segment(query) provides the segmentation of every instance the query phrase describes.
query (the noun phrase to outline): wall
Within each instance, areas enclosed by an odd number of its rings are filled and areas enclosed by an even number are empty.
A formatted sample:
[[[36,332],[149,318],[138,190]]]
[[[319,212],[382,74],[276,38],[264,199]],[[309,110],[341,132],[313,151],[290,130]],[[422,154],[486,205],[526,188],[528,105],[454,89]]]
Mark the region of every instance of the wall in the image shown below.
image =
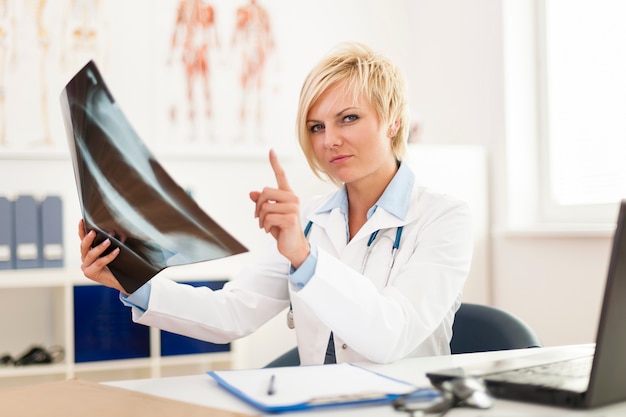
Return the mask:
[[[453,0],[335,1],[299,2],[277,0],[267,3],[274,17],[281,54],[274,67],[280,81],[280,101],[273,109],[273,118],[266,142],[249,152],[231,152],[222,148],[200,152],[158,152],[159,158],[175,179],[192,190],[200,205],[252,249],[273,243],[256,227],[247,193],[274,181],[264,155],[269,147],[277,147],[295,190],[304,198],[330,188],[312,177],[294,144],[293,122],[299,85],[309,67],[336,41],[347,39],[361,40],[385,51],[408,75],[413,115],[420,121],[419,139],[423,144],[476,145],[485,149],[488,166],[490,199],[488,228],[497,231],[485,248],[490,260],[484,279],[492,285],[487,301],[516,313],[535,327],[546,344],[579,343],[593,340],[609,245],[609,235],[581,236],[574,234],[511,234],[507,227],[507,194],[515,191],[506,188],[507,164],[503,42],[503,3],[499,0]],[[150,2],[144,0],[133,2],[113,2],[119,60],[108,72],[112,91],[142,137],[149,142],[156,136],[154,110],[156,73],[142,67],[148,57],[162,53],[155,51],[155,36],[165,40],[167,35],[150,32],[163,25],[162,17],[150,15]],[[79,215],[69,161],[58,155],[50,162],[39,153],[27,156],[28,164],[19,156],[1,162],[0,173],[2,192],[59,190],[66,198],[66,240],[69,251],[68,264],[78,265],[78,253],[74,251],[76,221]],[[281,315],[256,334],[237,344],[236,366],[259,366],[295,343]],[[132,37],[123,37],[123,29],[137,26],[150,29],[135,31]],[[255,255],[243,255],[232,263],[247,260]]]
[[[508,207],[511,196],[521,190],[508,188],[508,176],[517,156],[507,141],[507,119],[505,113],[508,92],[505,88],[504,30],[509,18],[505,15],[505,6],[518,6],[523,2],[492,0],[446,0],[435,2],[420,0],[409,4],[413,30],[409,53],[415,58],[412,62],[411,81],[414,88],[411,100],[423,124],[421,140],[428,143],[471,144],[484,146],[489,154],[490,202],[492,304],[509,310],[525,319],[535,328],[546,345],[586,343],[594,340],[602,292],[608,264],[611,232],[553,231],[537,228],[520,232],[511,228],[509,214],[513,210],[524,211],[524,207]],[[535,139],[531,132],[526,138],[528,147]],[[516,14],[510,18],[518,21],[522,16]],[[529,90],[530,84],[519,88]]]

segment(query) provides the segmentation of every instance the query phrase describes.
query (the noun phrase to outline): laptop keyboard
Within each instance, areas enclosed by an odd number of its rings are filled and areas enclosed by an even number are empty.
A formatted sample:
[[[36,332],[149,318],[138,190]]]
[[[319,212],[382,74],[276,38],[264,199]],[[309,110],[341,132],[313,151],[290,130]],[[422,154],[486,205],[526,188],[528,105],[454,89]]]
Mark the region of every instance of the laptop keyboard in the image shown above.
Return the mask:
[[[591,370],[593,360],[593,356],[589,356],[565,361],[552,363],[525,368],[517,369],[489,375],[485,377],[486,380],[497,381],[502,381],[519,384],[527,384],[545,387],[558,388],[562,387],[566,381],[579,378],[588,380]]]

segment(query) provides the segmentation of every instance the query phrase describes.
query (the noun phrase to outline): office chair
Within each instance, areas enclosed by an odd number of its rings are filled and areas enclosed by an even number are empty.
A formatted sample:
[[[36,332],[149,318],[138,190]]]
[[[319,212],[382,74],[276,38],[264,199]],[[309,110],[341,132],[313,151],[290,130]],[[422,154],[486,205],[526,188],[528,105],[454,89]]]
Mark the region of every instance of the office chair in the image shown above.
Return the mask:
[[[267,368],[284,367],[291,366],[296,366],[300,365],[300,361],[298,349],[297,347],[294,347],[273,360],[264,367]]]
[[[542,343],[531,327],[518,317],[504,310],[494,307],[480,304],[462,303],[455,316],[453,327],[453,334],[450,345],[452,354],[492,351],[540,347]]]
[[[463,303],[456,313],[453,325],[453,334],[450,345],[452,354],[479,352],[541,347],[541,341],[532,328],[519,318],[512,314],[496,307],[469,303]],[[297,348],[295,347],[275,359],[265,366],[266,368],[292,366],[301,365]]]

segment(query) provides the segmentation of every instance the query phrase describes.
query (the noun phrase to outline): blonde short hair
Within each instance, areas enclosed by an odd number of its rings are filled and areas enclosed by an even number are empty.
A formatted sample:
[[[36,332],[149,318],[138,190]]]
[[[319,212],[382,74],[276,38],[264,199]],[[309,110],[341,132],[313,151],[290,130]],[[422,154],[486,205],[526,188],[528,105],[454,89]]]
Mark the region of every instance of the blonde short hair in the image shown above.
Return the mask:
[[[397,132],[391,139],[392,151],[397,160],[402,160],[406,151],[406,145],[410,128],[405,79],[399,70],[390,60],[361,43],[342,43],[337,46],[313,68],[305,80],[301,90],[296,125],[298,140],[308,163],[315,175],[321,178],[327,177],[334,182],[323,169],[315,157],[306,121],[309,111],[323,93],[336,84],[344,82],[356,97],[361,95],[374,106],[381,124],[391,124],[398,120]]]

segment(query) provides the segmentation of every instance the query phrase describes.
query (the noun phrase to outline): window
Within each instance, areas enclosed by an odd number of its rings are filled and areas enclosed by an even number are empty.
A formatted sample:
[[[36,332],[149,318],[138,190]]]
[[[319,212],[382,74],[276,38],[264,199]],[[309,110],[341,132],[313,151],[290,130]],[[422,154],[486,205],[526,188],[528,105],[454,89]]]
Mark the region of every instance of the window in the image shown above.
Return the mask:
[[[556,227],[611,230],[616,218],[619,200],[626,197],[626,122],[626,61],[626,24],[626,2],[619,0],[503,0],[506,137],[506,219],[507,229],[519,229]]]
[[[626,27],[626,3],[622,0],[542,0],[537,3],[537,62],[538,110],[537,121],[539,144],[537,148],[539,155],[539,216],[544,220],[554,222],[614,222],[618,200],[626,197]]]

